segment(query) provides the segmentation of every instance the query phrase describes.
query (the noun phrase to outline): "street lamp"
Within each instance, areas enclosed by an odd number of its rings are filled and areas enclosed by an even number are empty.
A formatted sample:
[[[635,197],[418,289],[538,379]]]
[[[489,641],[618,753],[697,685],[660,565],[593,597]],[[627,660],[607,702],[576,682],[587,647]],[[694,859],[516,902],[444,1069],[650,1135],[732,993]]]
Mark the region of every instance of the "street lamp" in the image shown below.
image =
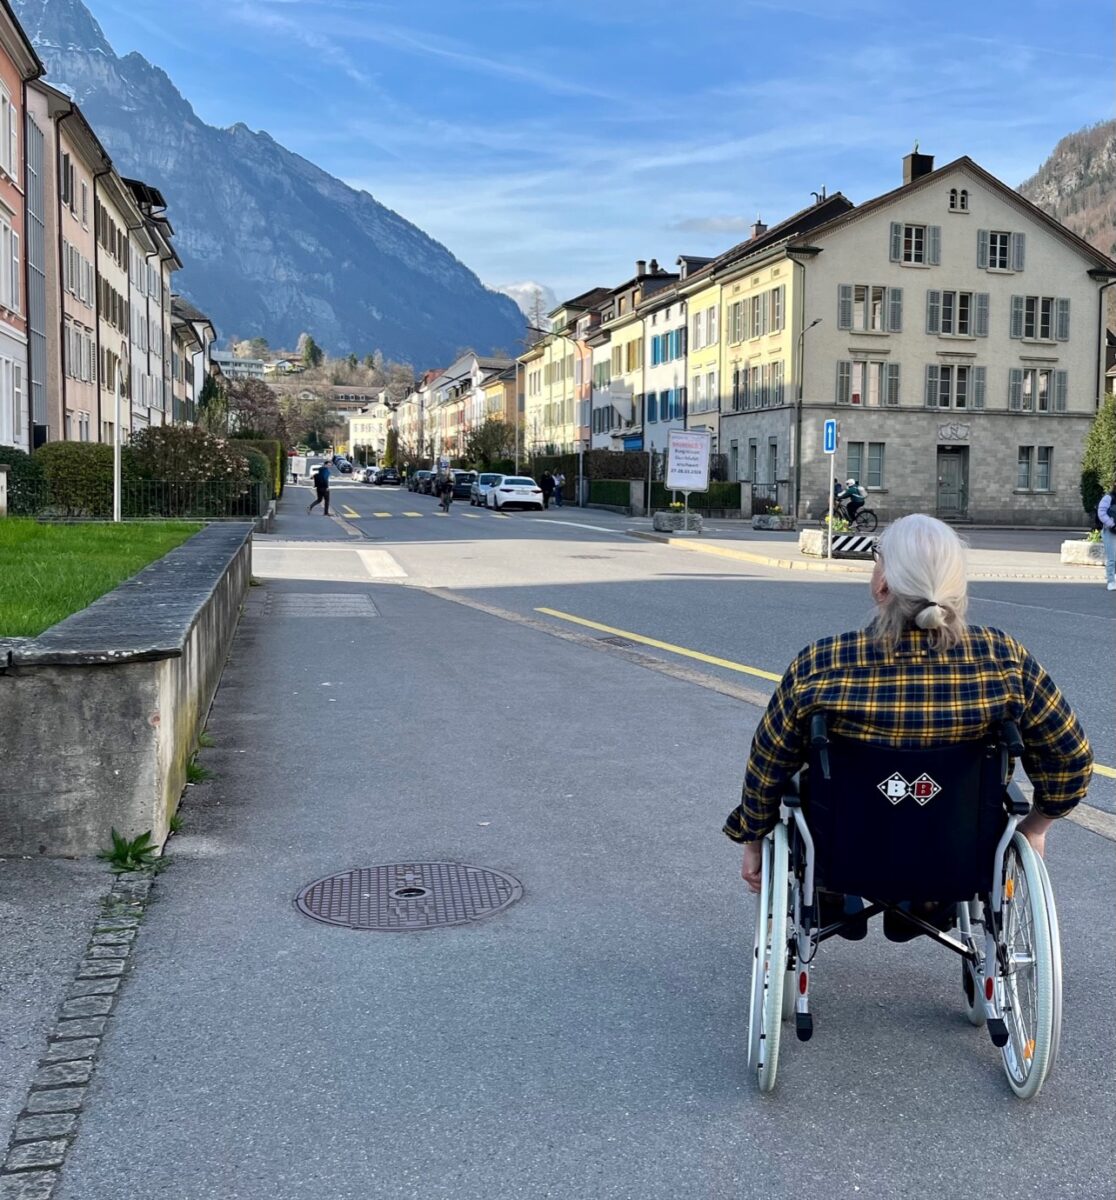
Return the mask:
[[[821,317],[814,319],[809,325],[805,325],[798,336],[798,364],[796,398],[795,455],[794,495],[792,513],[797,517],[800,497],[801,477],[801,440],[804,376],[804,340],[806,332],[823,322]]]

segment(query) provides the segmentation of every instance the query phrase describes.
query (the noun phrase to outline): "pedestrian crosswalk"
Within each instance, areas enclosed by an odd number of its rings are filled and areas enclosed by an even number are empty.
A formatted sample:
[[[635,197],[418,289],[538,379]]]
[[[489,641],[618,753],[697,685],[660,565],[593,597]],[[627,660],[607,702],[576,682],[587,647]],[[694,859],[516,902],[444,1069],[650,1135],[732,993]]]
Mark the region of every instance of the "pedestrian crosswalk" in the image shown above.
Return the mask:
[[[412,518],[421,518],[425,516],[442,517],[453,515],[469,519],[482,520],[486,519],[501,520],[511,519],[508,514],[487,511],[483,513],[469,512],[459,512],[455,508],[449,513],[438,511],[426,513],[414,511],[391,512],[385,511],[374,511],[366,516],[375,519],[390,519],[395,517]],[[342,511],[346,519],[366,519],[365,516],[346,505]]]

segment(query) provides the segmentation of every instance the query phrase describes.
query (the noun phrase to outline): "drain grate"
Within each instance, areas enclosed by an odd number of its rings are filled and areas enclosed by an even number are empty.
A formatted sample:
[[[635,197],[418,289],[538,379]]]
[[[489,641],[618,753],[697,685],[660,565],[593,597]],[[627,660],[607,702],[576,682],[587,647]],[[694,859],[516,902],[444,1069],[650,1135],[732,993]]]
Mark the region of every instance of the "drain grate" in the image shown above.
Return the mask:
[[[267,616],[275,617],[349,618],[354,617],[372,618],[380,615],[370,596],[356,594],[320,593],[269,593],[267,599]]]
[[[619,647],[632,648],[638,644],[631,640],[620,636],[608,635],[599,637],[597,640],[603,643]]]
[[[497,914],[518,900],[524,892],[520,882],[507,874],[487,868],[451,862],[382,864],[348,871],[310,883],[296,896],[295,904],[299,911],[317,921],[358,930],[383,931],[409,931],[465,924]]]

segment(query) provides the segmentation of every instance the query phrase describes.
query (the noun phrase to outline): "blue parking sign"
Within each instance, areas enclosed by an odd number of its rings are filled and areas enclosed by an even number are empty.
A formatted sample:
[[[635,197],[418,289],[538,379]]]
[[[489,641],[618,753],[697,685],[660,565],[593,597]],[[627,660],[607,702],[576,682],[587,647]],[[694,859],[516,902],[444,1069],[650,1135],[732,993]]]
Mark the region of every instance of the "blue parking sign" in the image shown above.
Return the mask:
[[[837,447],[837,419],[827,419],[824,421],[823,444],[823,449],[826,454],[835,454]]]

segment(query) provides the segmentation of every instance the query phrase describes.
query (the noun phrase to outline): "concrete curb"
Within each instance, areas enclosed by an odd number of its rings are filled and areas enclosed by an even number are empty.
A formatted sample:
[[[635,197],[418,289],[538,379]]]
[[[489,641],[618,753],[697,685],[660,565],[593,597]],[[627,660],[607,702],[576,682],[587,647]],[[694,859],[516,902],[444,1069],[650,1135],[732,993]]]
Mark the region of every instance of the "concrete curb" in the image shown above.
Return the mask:
[[[102,912],[93,927],[85,954],[68,988],[46,1048],[16,1121],[0,1171],[0,1200],[51,1200],[67,1153],[74,1140],[87,1091],[122,980],[126,977],[134,943],[154,879],[151,874],[119,874],[102,903]]]

